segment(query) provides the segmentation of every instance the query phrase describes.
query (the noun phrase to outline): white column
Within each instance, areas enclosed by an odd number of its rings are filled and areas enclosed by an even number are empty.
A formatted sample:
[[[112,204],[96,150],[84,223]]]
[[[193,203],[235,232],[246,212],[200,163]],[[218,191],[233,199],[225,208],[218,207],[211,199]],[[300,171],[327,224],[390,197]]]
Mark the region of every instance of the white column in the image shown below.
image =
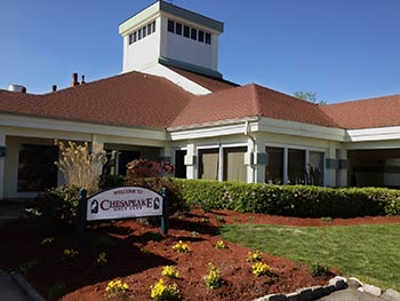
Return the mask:
[[[255,145],[255,141],[253,138],[249,137],[248,138],[248,145],[247,154],[246,152],[247,159],[245,160],[247,165],[247,183],[254,183],[255,181],[255,170],[254,165],[252,161],[253,156],[255,151],[256,146]]]
[[[336,186],[344,187],[348,186],[348,170],[346,165],[346,168],[340,168],[338,171],[338,176],[337,178],[338,180],[336,184],[338,185]],[[348,160],[347,151],[346,149],[340,149],[339,152],[339,158],[337,159],[344,160]]]
[[[326,168],[327,182],[327,186],[334,187],[336,186],[336,169],[331,167],[332,168]],[[330,159],[336,159],[336,146],[334,143],[330,143],[329,146],[328,154],[327,158]]]
[[[266,162],[259,161],[263,155],[266,155],[265,144],[264,140],[258,138],[254,139],[249,137],[248,142],[248,149],[247,154],[248,158],[247,171],[247,183],[265,183],[265,176]]]
[[[283,166],[283,184],[288,184],[288,148],[284,148]]]
[[[187,175],[187,179],[196,179],[197,177],[197,168],[198,160],[197,156],[196,145],[192,143],[187,145],[187,153],[185,157],[185,162]]]
[[[222,145],[220,145],[219,148],[219,158],[218,163],[219,161],[218,168],[218,179],[219,181],[223,181],[224,173],[224,163],[225,165],[224,158],[224,150]]]
[[[98,135],[92,135],[91,147],[91,151],[96,153],[97,152],[102,152],[104,149],[104,143]]]
[[[0,157],[0,200],[3,200],[5,197],[5,163],[6,157],[2,157],[1,159]],[[0,146],[6,146],[6,136],[4,133],[0,133]]]

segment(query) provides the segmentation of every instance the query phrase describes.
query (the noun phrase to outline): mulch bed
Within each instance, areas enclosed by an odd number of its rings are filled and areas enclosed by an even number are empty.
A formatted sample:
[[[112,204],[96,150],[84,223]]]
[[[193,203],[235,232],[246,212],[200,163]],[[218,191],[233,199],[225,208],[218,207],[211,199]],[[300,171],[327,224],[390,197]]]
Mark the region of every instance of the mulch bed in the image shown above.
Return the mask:
[[[123,300],[150,300],[150,286],[160,279],[162,266],[174,264],[184,279],[175,280],[185,300],[250,300],[267,294],[279,292],[292,292],[299,288],[325,284],[330,276],[313,279],[306,265],[292,262],[287,259],[263,254],[263,260],[272,267],[277,276],[263,276],[258,278],[250,273],[250,264],[246,261],[249,249],[227,242],[228,249],[215,249],[215,242],[220,239],[217,228],[223,223],[262,223],[301,226],[316,226],[391,223],[400,222],[400,217],[379,217],[348,219],[335,219],[330,222],[325,222],[320,219],[307,219],[279,217],[255,214],[241,214],[229,211],[215,211],[207,214],[201,210],[193,210],[187,215],[170,219],[171,228],[167,238],[162,238],[158,227],[147,226],[135,221],[123,221],[99,224],[88,231],[86,248],[78,248],[72,232],[66,232],[62,235],[56,236],[54,244],[46,247],[40,244],[47,235],[42,234],[49,230],[28,222],[9,224],[1,229],[2,244],[0,244],[0,269],[14,269],[24,263],[34,260],[39,263],[25,273],[26,279],[47,299],[50,290],[55,294],[57,283],[65,301],[80,300],[106,300],[104,293],[108,281],[118,278],[129,284],[130,290]],[[222,288],[214,290],[206,289],[203,278],[208,270],[208,263],[212,263],[220,269],[223,282]],[[172,246],[179,240],[188,243],[192,251],[187,254],[179,254],[172,250]],[[108,263],[100,268],[95,264],[97,254],[102,251],[107,251]],[[74,260],[66,260],[63,255],[63,249],[78,249],[80,253]]]

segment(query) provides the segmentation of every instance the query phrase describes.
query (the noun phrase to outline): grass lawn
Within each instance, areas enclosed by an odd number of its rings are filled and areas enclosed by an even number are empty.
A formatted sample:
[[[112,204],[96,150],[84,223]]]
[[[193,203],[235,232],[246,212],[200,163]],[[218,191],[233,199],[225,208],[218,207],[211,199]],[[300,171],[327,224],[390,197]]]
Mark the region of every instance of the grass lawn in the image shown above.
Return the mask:
[[[319,227],[297,227],[249,224],[234,224],[222,226],[221,233],[224,239],[275,255],[279,255],[294,260],[309,263],[317,262],[338,268],[342,275],[356,277],[367,283],[376,285],[383,288],[389,288],[400,289],[400,224],[341,226]]]

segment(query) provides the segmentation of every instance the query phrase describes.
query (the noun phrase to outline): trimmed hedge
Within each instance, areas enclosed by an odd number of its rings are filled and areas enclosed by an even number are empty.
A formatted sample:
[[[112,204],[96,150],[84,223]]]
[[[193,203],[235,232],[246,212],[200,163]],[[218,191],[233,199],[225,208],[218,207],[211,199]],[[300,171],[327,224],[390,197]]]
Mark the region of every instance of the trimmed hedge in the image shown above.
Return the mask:
[[[196,180],[171,179],[176,189],[190,207],[200,207],[205,210],[220,209],[227,209],[242,212],[261,213],[290,216],[305,217],[341,217],[345,218],[363,216],[392,215],[400,215],[400,191],[383,188],[330,188],[311,186],[282,186],[266,184],[251,184]]]

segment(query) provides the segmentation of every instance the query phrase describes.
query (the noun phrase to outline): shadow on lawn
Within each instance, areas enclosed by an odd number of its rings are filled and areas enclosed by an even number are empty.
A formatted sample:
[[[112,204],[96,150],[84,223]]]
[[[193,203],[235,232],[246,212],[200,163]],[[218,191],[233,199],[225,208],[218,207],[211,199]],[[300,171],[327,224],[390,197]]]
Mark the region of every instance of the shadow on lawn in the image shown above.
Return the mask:
[[[197,232],[201,234],[205,234],[213,236],[215,236],[219,234],[219,227],[213,225],[209,223],[201,222],[195,222],[182,219],[171,219],[170,226],[171,229],[182,230],[192,232]]]

